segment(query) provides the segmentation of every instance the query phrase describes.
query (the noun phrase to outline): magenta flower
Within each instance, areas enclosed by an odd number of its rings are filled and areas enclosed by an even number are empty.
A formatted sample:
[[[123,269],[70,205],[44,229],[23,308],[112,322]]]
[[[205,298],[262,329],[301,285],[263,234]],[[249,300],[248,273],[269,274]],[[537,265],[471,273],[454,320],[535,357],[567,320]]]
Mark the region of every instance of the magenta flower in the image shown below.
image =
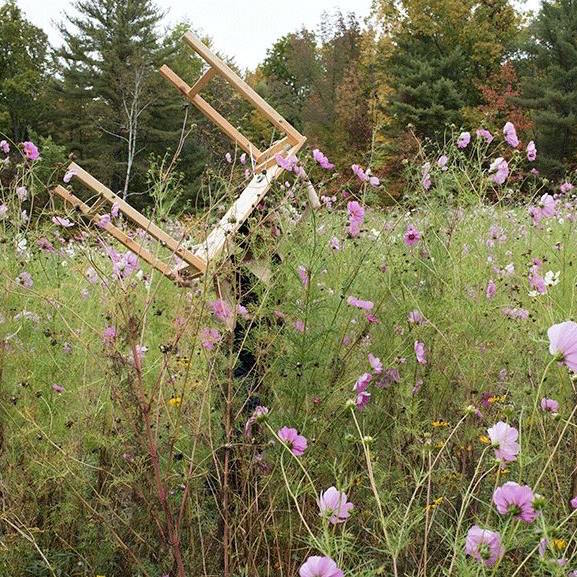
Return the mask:
[[[327,170],[332,170],[335,165],[329,162],[328,158],[318,149],[314,149],[312,153],[314,160],[323,168]]]
[[[489,144],[493,141],[494,138],[490,131],[482,128],[481,129],[477,129],[476,133],[477,137],[482,138]]]
[[[414,246],[421,240],[422,236],[420,232],[412,224],[409,225],[404,234],[403,239],[406,245],[410,247]]]
[[[369,177],[365,172],[359,165],[355,164],[351,167],[353,172],[357,177],[357,178],[363,182],[369,181]]]
[[[548,336],[550,344],[549,350],[551,354],[559,357],[560,361],[568,367],[572,372],[577,372],[577,323],[570,321],[566,321],[562,323],[554,325],[548,329]]]
[[[349,516],[350,512],[355,506],[347,500],[347,495],[343,492],[339,491],[333,486],[321,493],[318,502],[321,516],[328,518],[329,523],[334,525],[345,522]]]
[[[57,225],[65,228],[69,228],[75,225],[67,218],[56,216],[52,218],[52,222]]]
[[[347,299],[347,304],[353,306],[362,310],[369,311],[374,308],[374,304],[372,301],[362,300],[358,298],[351,295]]]
[[[52,388],[52,390],[58,394],[60,394],[64,392],[64,390],[65,390],[63,386],[59,384],[53,384],[51,388]]]
[[[67,184],[69,183],[76,174],[75,171],[71,170],[68,170],[65,174],[63,178],[63,182]]]
[[[570,505],[574,510],[577,509],[577,495],[570,500]]]
[[[285,426],[279,430],[277,434],[279,438],[289,449],[295,456],[302,456],[308,447],[308,443],[306,438],[298,433],[296,429],[287,427]]]
[[[471,136],[469,132],[462,132],[459,136],[457,142],[457,147],[461,149],[462,149],[466,148],[469,144],[471,140]]]
[[[487,285],[486,292],[486,297],[487,299],[491,299],[495,297],[496,293],[496,286],[495,282],[491,279],[488,283]]]
[[[339,568],[334,560],[329,557],[311,556],[306,561],[299,569],[299,577],[344,577],[344,573]]]
[[[353,238],[357,237],[361,233],[361,228],[364,222],[365,211],[363,207],[356,201],[351,201],[347,203],[347,207],[349,218],[349,225],[348,229],[349,235]]]
[[[217,329],[208,327],[204,327],[199,334],[201,342],[202,347],[207,350],[213,350],[218,343],[221,339],[221,333]]]
[[[495,458],[504,463],[515,461],[520,450],[520,446],[517,441],[518,437],[518,430],[504,422],[500,421],[492,427],[488,429],[488,435],[495,449]]]
[[[528,161],[532,162],[536,160],[537,156],[537,150],[534,141],[530,141],[528,144],[526,149]]]
[[[37,146],[31,142],[27,141],[23,143],[23,148],[26,158],[30,160],[34,161],[38,159],[40,155]]]
[[[519,145],[519,141],[517,135],[515,126],[511,122],[507,122],[503,129],[503,133],[506,141],[511,147],[515,148]]]
[[[542,398],[540,403],[541,409],[545,412],[549,412],[555,414],[559,413],[559,402],[553,399],[547,398]]]
[[[447,156],[443,154],[439,157],[437,161],[437,165],[442,171],[446,171],[448,167],[448,160],[449,160]]]
[[[425,347],[424,343],[419,341],[415,341],[414,346],[415,353],[418,364],[425,365],[427,364]]]
[[[109,326],[104,329],[104,330],[102,334],[102,340],[105,345],[109,345],[113,344],[115,340],[117,335],[116,330],[113,326]]]
[[[549,194],[545,193],[540,199],[540,203],[541,213],[543,217],[548,218],[555,216],[557,211],[557,203],[553,196]]]
[[[509,481],[495,490],[493,496],[493,502],[501,515],[513,515],[515,519],[525,521],[523,522],[531,523],[535,520],[538,514],[534,508],[534,503],[535,495],[529,486],[525,485],[519,485],[518,483]]]
[[[503,555],[504,551],[499,533],[488,530],[482,529],[478,525],[473,525],[469,530],[466,538],[465,549],[466,554],[490,567],[494,566]]]
[[[228,321],[232,316],[233,311],[231,307],[225,301],[221,299],[214,300],[210,304],[213,315],[219,320],[224,323]]]
[[[426,320],[422,313],[418,310],[413,310],[408,313],[408,322],[411,324],[420,325],[424,324]]]
[[[9,143],[5,140],[1,140],[3,141],[0,141],[0,150],[5,153],[4,154],[8,155],[10,151],[10,147]]]
[[[307,268],[302,265],[301,264],[298,268],[298,274],[301,281],[301,282],[305,288],[308,286],[309,282],[309,274]]]
[[[367,390],[368,386],[372,379],[372,375],[369,373],[365,373],[359,377],[355,383],[353,389],[356,394],[355,402],[357,409],[362,410],[367,406],[371,398],[371,394]]]
[[[491,164],[489,168],[489,174],[491,174],[491,178],[496,184],[501,185],[505,182],[508,177],[509,173],[509,169],[507,161],[501,157],[497,157]]]
[[[23,287],[28,289],[33,287],[33,281],[32,277],[29,272],[24,271],[20,273],[16,279],[16,282]]]
[[[564,194],[572,191],[574,187],[572,183],[566,181],[560,185],[560,189],[561,193],[565,193]]]
[[[368,354],[368,359],[369,363],[376,374],[379,374],[383,372],[383,365],[380,359],[371,353]]]
[[[371,393],[367,391],[362,391],[358,393],[357,394],[355,400],[355,405],[358,410],[362,410],[369,404],[371,397]]]

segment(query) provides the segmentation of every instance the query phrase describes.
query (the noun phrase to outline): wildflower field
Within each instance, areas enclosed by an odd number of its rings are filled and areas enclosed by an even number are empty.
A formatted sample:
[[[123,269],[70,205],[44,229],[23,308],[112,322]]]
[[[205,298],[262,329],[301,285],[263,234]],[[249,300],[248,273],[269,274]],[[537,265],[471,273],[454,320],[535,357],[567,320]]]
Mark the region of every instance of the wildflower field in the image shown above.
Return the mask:
[[[233,290],[227,301],[217,298],[210,274],[180,288],[114,243],[102,228],[90,226],[47,194],[51,182],[75,188],[74,174],[44,158],[42,145],[3,141],[0,208],[0,576],[294,576],[306,577],[435,576],[564,576],[577,574],[577,411],[574,373],[577,369],[576,281],[577,203],[570,179],[551,183],[532,168],[538,148],[520,143],[510,122],[500,135],[481,130],[450,136],[444,149],[423,149],[422,158],[407,165],[407,190],[403,200],[386,199],[386,189],[366,167],[336,167],[318,149],[303,161],[322,195],[323,207],[307,211],[301,162],[281,159],[289,175],[251,217],[232,255],[210,273],[227,279]],[[209,226],[246,177],[244,160],[230,153],[215,181],[215,200],[205,223],[165,215],[160,192],[152,216],[174,230],[189,229],[192,244],[199,228]],[[113,206],[105,220],[131,232]]]

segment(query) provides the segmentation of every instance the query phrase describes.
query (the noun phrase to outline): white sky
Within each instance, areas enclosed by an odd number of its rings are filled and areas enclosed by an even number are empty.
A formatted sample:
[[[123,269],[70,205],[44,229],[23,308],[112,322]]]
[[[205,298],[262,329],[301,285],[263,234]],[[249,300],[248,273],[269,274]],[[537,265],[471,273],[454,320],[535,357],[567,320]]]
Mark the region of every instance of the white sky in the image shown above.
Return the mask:
[[[253,68],[264,59],[267,50],[275,41],[286,33],[295,31],[303,25],[314,28],[320,23],[322,12],[340,8],[344,13],[353,11],[363,19],[370,13],[371,0],[160,0],[156,0],[156,4],[167,13],[167,24],[173,24],[187,18],[197,30],[212,37],[216,49],[235,59],[240,68]],[[58,44],[60,38],[53,23],[63,20],[63,13],[72,6],[73,0],[17,0],[18,4],[32,22],[46,31],[52,43]]]

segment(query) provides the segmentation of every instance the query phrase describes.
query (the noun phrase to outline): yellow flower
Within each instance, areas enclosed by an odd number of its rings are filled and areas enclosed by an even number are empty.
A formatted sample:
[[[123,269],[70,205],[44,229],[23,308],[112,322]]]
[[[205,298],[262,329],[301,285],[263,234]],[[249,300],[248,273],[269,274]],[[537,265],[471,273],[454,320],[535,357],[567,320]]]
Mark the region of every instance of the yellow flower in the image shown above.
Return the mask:
[[[446,427],[450,426],[449,425],[448,421],[444,420],[440,419],[442,420],[433,420],[432,422],[432,426],[435,428]]]
[[[479,439],[481,443],[487,445],[491,444],[490,438],[488,436],[484,435],[480,435]]]
[[[567,541],[563,539],[553,539],[553,545],[555,549],[559,551],[563,551],[567,546]]]
[[[443,503],[444,497],[440,497],[436,499],[426,507],[427,510],[431,510],[437,507]]]
[[[168,400],[168,404],[172,407],[178,407],[180,406],[182,402],[182,398],[179,396],[175,397],[172,397],[172,398]]]

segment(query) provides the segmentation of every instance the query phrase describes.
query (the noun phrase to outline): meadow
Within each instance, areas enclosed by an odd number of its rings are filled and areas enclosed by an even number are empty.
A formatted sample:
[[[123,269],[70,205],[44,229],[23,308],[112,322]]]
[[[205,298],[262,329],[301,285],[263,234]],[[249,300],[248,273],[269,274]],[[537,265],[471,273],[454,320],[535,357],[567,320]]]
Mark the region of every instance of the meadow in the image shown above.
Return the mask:
[[[535,144],[520,144],[509,122],[502,134],[475,131],[448,135],[445,148],[426,147],[406,165],[406,191],[397,199],[363,166],[335,167],[318,151],[302,159],[323,197],[319,211],[305,210],[304,183],[293,172],[252,216],[230,258],[186,288],[176,286],[57,202],[46,202],[49,183],[75,180],[60,165],[50,166],[32,143],[4,143],[0,204],[0,569],[1,577],[264,576],[336,577],[409,576],[509,577],[577,575],[577,471],[576,372],[577,202],[570,179],[552,183],[534,171]],[[168,228],[190,231],[190,242],[213,222],[246,176],[233,151],[214,178],[206,217],[169,215],[172,175],[164,175],[151,216]],[[211,276],[226,277],[234,288],[232,302],[217,299]],[[118,225],[130,230],[120,217],[110,214]]]

